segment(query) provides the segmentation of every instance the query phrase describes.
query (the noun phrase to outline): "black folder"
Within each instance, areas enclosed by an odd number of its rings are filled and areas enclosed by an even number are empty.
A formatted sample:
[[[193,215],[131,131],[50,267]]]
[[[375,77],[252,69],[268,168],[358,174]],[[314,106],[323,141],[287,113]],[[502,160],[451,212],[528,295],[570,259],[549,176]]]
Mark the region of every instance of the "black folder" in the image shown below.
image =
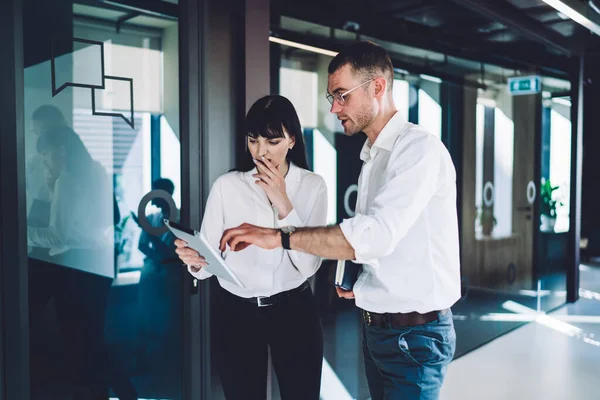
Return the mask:
[[[347,291],[352,291],[354,285],[358,277],[359,272],[361,266],[357,264],[351,262],[347,263],[343,260],[338,260],[334,282],[335,286]]]

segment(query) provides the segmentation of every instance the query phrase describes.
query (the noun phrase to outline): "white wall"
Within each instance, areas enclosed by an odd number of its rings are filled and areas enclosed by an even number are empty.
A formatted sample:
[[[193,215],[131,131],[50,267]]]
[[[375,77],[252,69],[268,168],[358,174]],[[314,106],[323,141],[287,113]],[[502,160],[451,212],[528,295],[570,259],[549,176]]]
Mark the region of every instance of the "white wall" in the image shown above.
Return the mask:
[[[290,100],[294,106],[298,114],[302,128],[313,128],[317,127],[318,121],[317,109],[318,105],[318,76],[316,72],[307,71],[282,67],[280,70],[280,94]]]
[[[179,65],[178,24],[176,23],[164,30],[162,45],[163,55],[163,92],[162,107],[166,120],[178,139],[180,136],[180,130],[179,126],[180,122],[179,91]]]
[[[494,230],[495,236],[510,236],[512,232],[513,198],[512,194],[513,186],[514,154],[514,124],[500,108],[495,108],[494,158],[494,188],[495,196],[494,213],[497,219],[497,225]]]
[[[316,71],[318,75],[317,107],[318,117],[318,126],[319,130],[328,141],[333,145],[335,144],[335,132],[343,132],[343,128],[340,122],[335,115],[330,112],[331,105],[326,98],[328,79],[328,67],[333,57],[322,55],[317,55],[317,66]]]

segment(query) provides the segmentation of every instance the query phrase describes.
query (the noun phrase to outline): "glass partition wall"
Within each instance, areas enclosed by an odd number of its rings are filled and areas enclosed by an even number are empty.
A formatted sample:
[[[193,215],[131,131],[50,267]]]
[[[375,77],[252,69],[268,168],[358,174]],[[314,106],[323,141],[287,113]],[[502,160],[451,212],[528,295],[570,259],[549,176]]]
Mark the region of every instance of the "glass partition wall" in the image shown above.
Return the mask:
[[[24,87],[27,223],[29,277],[31,398],[149,398],[182,399],[182,279],[171,236],[167,234],[161,219],[178,220],[181,201],[179,118],[178,20],[174,18],[99,3],[92,4],[75,0],[56,2],[26,0],[24,10]]]

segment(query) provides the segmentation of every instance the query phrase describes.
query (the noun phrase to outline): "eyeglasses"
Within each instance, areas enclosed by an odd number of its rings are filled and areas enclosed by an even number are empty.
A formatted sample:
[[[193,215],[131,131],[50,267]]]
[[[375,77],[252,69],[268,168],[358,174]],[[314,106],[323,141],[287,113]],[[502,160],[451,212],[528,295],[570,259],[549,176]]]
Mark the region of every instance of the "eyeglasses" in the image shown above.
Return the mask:
[[[348,95],[353,91],[358,88],[374,80],[375,79],[371,79],[367,81],[366,81],[351,89],[343,93],[337,93],[333,94],[333,95],[327,92],[326,97],[330,104],[333,105],[333,101],[336,100],[339,104],[343,106],[345,105],[346,97]]]

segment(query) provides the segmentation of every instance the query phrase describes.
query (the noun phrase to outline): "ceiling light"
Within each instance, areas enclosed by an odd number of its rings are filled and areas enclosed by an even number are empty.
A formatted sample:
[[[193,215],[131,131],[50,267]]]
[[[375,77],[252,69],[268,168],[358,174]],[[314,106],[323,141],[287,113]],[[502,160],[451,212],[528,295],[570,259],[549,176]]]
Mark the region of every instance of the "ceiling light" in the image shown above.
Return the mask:
[[[597,13],[600,14],[600,9],[592,0],[588,0],[588,3],[591,8]]]
[[[442,83],[442,80],[439,78],[432,76],[424,74],[420,74],[420,78],[426,80],[436,83]]]
[[[329,56],[334,57],[339,53],[333,51],[324,49],[295,42],[283,39],[276,37],[270,36],[269,41],[296,48],[312,52]]]
[[[576,22],[587,28],[591,31],[597,35],[600,35],[600,26],[576,10],[572,8],[560,0],[542,0],[546,3],[554,8],[558,11],[566,15]]]

